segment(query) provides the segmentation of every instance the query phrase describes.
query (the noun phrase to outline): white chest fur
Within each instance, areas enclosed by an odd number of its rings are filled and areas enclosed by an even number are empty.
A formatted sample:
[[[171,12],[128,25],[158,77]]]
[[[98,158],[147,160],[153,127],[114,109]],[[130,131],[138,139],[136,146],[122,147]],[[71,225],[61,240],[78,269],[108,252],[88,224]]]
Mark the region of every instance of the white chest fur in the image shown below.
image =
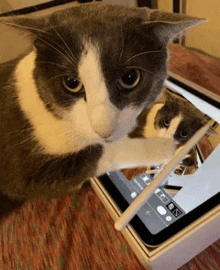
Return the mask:
[[[100,141],[100,137],[95,133],[91,127],[90,122],[87,116],[85,101],[82,99],[75,103],[72,109],[68,111],[63,119],[58,119],[50,112],[46,109],[43,102],[39,96],[35,82],[33,78],[34,62],[36,55],[34,51],[20,61],[15,73],[15,77],[17,82],[18,100],[21,108],[27,118],[30,122],[33,128],[33,138],[37,140],[44,153],[61,155],[77,151],[97,141]]]

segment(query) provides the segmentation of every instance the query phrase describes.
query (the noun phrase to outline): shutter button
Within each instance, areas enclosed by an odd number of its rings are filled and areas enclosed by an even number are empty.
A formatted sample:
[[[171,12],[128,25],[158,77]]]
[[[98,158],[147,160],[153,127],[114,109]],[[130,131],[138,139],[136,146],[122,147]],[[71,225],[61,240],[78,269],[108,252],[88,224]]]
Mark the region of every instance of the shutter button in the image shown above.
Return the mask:
[[[164,207],[160,206],[159,207],[158,205],[157,210],[161,215],[165,215],[167,211],[166,210]]]

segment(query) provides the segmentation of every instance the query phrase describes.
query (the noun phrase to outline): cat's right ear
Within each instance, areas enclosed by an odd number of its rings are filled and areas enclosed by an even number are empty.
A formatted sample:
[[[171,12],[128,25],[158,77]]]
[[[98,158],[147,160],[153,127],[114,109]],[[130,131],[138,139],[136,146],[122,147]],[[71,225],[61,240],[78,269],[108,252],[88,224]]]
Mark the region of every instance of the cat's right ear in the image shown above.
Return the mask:
[[[146,9],[148,20],[142,24],[146,25],[147,30],[151,29],[159,38],[161,40],[166,43],[170,40],[176,37],[182,33],[185,30],[194,26],[207,22],[207,20],[203,18],[198,18],[180,14],[174,13],[162,12],[164,11]]]

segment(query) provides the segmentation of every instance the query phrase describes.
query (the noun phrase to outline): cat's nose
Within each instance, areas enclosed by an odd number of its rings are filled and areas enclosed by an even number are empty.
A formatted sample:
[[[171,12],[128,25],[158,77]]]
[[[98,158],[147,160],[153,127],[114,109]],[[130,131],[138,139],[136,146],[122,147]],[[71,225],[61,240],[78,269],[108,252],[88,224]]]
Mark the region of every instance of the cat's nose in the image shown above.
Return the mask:
[[[101,137],[105,139],[109,138],[114,132],[117,126],[118,118],[118,112],[107,106],[105,106],[102,104],[100,105],[99,105],[94,109],[90,110],[90,119],[93,130]]]
[[[109,125],[104,125],[106,124],[101,125],[100,122],[98,126],[94,126],[93,129],[99,136],[105,139],[107,139],[111,137],[114,132],[115,128],[113,124],[113,126]]]
[[[104,139],[108,139],[111,138],[114,131],[115,130],[105,130],[101,131],[99,130],[95,130],[95,131],[98,135]]]

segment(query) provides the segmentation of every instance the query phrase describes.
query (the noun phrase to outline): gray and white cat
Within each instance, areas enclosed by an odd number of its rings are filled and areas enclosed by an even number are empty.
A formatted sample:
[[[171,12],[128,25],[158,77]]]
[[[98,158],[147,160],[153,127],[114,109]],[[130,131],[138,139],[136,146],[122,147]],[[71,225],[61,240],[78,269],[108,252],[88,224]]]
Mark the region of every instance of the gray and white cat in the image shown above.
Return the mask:
[[[62,10],[46,17],[34,19],[23,16],[1,18],[0,22],[33,37],[33,50],[26,55],[0,66],[0,89],[1,93],[0,106],[0,217],[6,215],[27,201],[42,197],[50,198],[64,195],[71,192],[85,180],[102,174],[107,171],[130,167],[135,167],[166,162],[172,157],[176,146],[172,139],[160,137],[143,138],[130,138],[127,134],[137,126],[136,118],[143,109],[152,105],[160,93],[166,76],[167,49],[168,41],[189,27],[205,21],[204,20],[142,8],[132,8],[103,4],[92,3],[77,6],[66,10]]]

